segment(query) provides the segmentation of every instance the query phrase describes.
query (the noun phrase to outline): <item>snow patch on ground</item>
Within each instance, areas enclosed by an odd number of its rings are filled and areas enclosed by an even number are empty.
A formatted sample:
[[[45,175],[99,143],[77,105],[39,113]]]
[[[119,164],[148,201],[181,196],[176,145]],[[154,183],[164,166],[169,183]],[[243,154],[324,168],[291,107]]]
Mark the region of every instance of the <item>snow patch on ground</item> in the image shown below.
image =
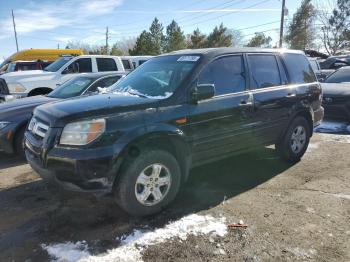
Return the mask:
[[[54,261],[66,262],[71,261],[80,261],[81,259],[89,257],[90,255],[87,244],[85,241],[80,241],[75,243],[69,242],[58,244],[52,245],[48,245],[42,244],[41,247],[46,250],[49,254],[51,256],[54,258]]]
[[[73,243],[69,242],[61,244],[43,245],[42,246],[55,261],[66,262],[73,262],[77,261],[82,262],[93,262],[102,261],[106,262],[110,261],[129,262],[142,261],[141,251],[149,246],[159,244],[174,238],[178,238],[181,240],[186,240],[189,235],[214,235],[222,237],[227,233],[226,218],[214,218],[211,216],[202,216],[193,214],[171,223],[167,224],[165,227],[153,230],[154,231],[140,229],[134,230],[131,234],[120,237],[121,245],[117,248],[109,250],[105,253],[97,255],[92,255],[88,251],[88,245],[84,242]]]
[[[350,144],[350,135],[340,135],[324,134],[319,134],[320,137],[322,137],[322,140],[328,142],[334,142],[341,143]]]
[[[288,251],[298,258],[300,259],[304,259],[313,258],[317,253],[318,252],[314,249],[305,250],[298,247],[294,248],[288,248],[287,251]]]
[[[339,193],[337,194],[329,194],[331,195],[338,198],[341,198],[350,200],[350,195],[348,194]]]

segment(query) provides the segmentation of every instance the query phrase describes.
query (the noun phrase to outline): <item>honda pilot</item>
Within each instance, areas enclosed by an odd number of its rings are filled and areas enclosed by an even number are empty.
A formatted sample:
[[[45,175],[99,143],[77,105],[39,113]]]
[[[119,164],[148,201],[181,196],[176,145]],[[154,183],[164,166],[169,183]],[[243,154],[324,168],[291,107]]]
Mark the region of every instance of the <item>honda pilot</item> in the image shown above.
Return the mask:
[[[182,185],[187,179],[193,167],[245,152],[263,146],[274,145],[282,158],[291,162],[299,161],[306,151],[315,126],[321,123],[324,113],[321,103],[322,90],[304,53],[290,50],[215,48],[213,49],[183,50],[159,56],[148,61],[113,86],[110,92],[95,96],[67,100],[37,107],[25,135],[25,151],[29,164],[44,179],[60,184],[66,189],[98,193],[113,193],[117,204],[132,215],[143,216],[159,212],[173,201]]]

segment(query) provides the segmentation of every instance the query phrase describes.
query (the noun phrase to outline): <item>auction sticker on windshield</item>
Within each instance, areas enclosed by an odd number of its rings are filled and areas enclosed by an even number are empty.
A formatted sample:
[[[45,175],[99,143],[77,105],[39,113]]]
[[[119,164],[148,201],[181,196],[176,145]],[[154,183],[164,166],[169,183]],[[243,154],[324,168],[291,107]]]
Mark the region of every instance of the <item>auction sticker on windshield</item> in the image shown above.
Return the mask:
[[[193,62],[195,62],[199,60],[200,56],[181,56],[177,61]]]

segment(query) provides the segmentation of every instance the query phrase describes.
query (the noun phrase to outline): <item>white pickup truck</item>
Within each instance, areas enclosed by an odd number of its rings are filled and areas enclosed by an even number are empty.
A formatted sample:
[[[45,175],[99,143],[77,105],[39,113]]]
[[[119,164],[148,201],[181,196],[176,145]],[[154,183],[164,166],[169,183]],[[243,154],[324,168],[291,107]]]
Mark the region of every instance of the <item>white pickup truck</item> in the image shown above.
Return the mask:
[[[34,70],[9,73],[0,76],[0,101],[7,101],[27,96],[42,95],[49,93],[58,86],[80,73],[103,72],[116,71],[125,72],[125,67],[124,69],[122,58],[115,56],[91,55],[76,56],[78,57],[66,56],[60,58],[48,66],[43,70]]]

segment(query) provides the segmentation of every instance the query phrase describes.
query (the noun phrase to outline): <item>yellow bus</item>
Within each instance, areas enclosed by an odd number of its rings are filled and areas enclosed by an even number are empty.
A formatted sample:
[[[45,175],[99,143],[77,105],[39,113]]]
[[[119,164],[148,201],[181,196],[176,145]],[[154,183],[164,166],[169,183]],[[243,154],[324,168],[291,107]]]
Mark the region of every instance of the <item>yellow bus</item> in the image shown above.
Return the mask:
[[[12,55],[1,63],[0,68],[0,72],[6,70],[9,63],[16,61],[32,61],[37,60],[50,61],[54,61],[63,55],[70,55],[77,56],[82,55],[84,54],[82,50],[78,49],[27,49],[18,52]]]

